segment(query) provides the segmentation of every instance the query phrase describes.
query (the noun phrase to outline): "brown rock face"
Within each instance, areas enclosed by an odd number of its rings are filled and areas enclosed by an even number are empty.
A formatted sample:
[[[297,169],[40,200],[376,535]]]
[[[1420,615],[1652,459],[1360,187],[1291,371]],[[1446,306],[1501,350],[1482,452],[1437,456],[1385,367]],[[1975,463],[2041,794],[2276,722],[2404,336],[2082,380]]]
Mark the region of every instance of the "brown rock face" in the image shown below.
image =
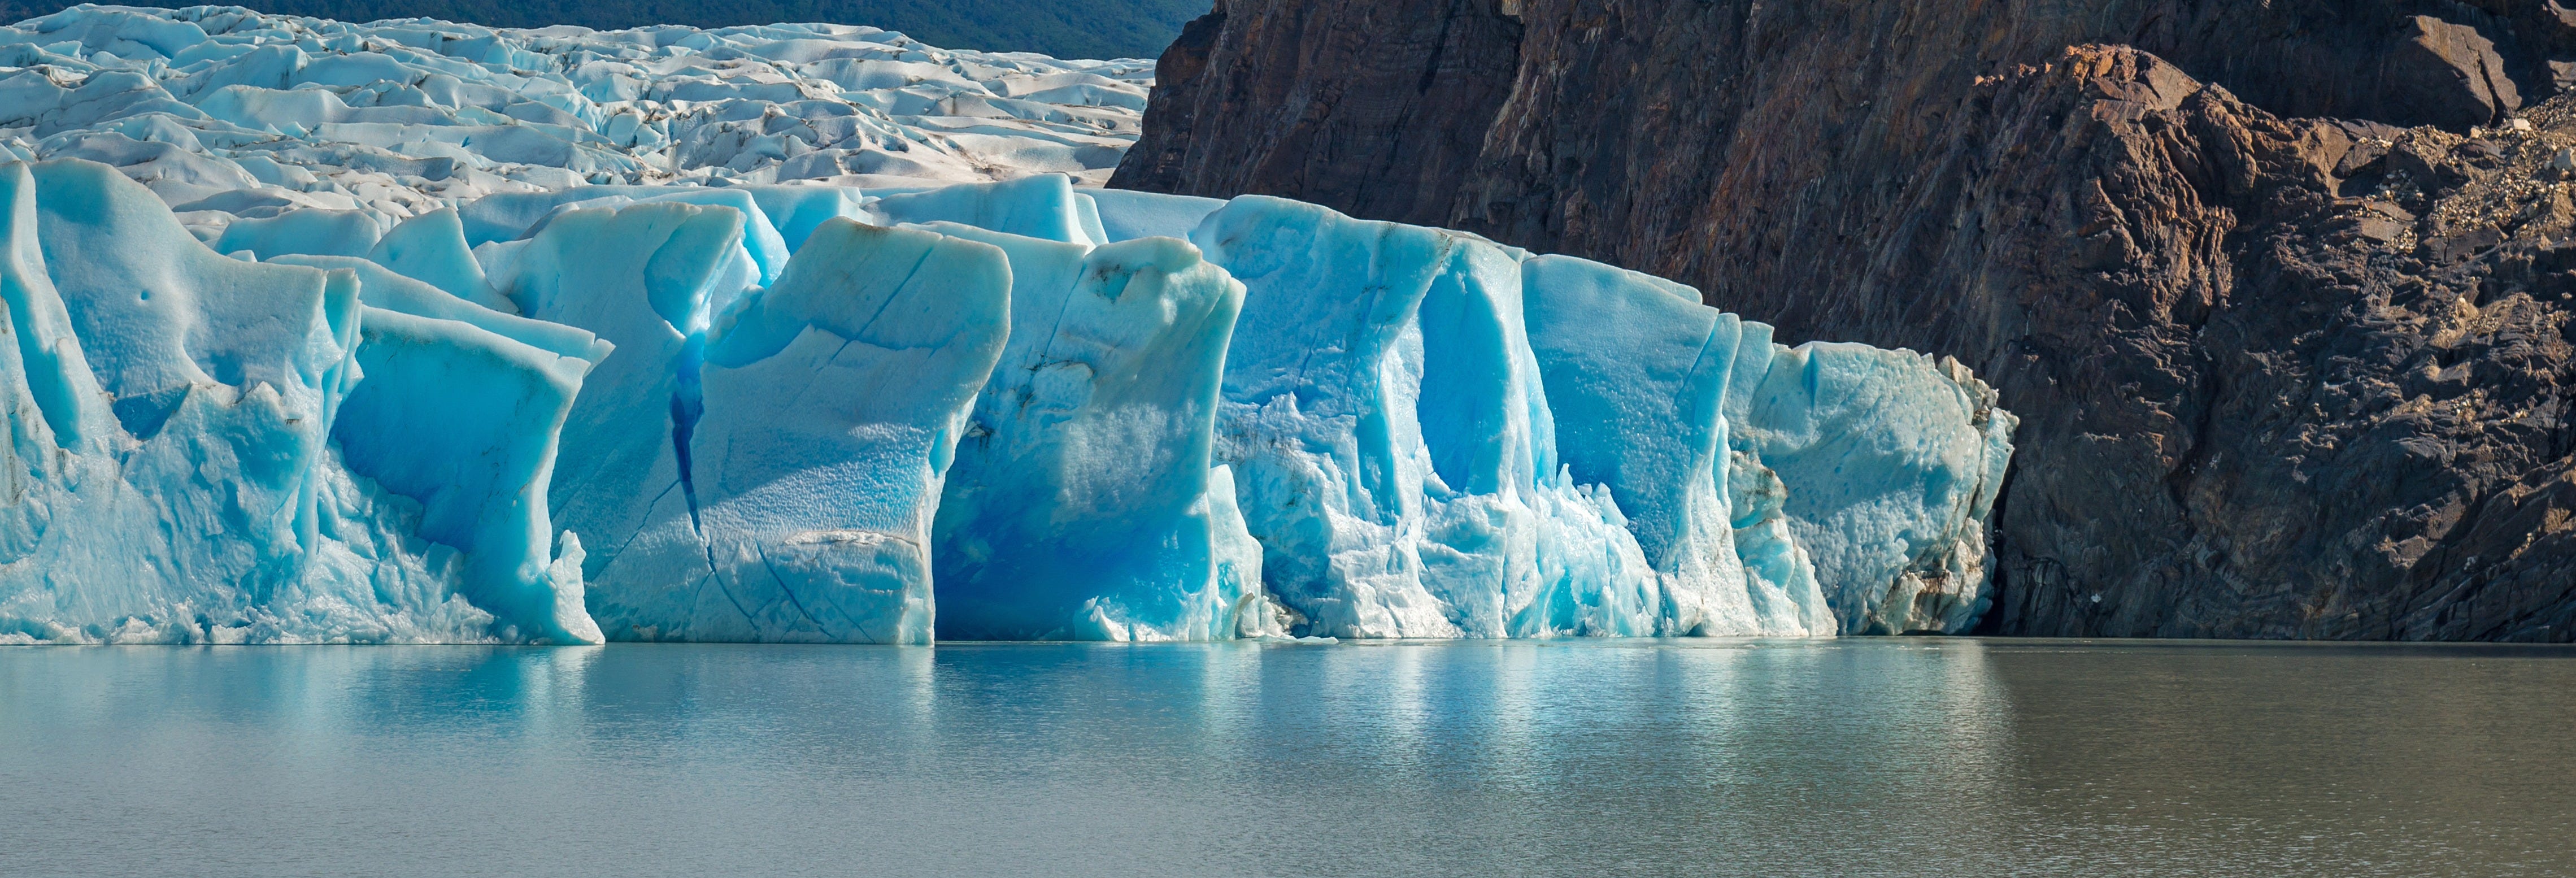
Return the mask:
[[[1783,340],[1833,338],[1954,355],[1975,368],[2022,418],[2015,468],[1995,515],[1999,600],[1988,629],[2012,634],[2576,640],[2576,347],[2569,343],[2576,273],[2572,97],[2531,108],[2527,133],[2499,123],[2525,96],[2553,90],[2549,62],[2576,55],[2549,4],[2400,3],[1698,2],[1227,0],[1169,55],[1144,138],[1114,184],[1210,196],[1265,191],[1369,216],[1465,228],[1528,247],[1601,259],[1699,285],[1710,303],[1779,325]],[[2456,131],[2284,117],[2275,112],[2455,126]]]
[[[2521,107],[2519,91],[2508,76],[2492,42],[2471,27],[2445,22],[2427,15],[2410,18],[2408,32],[2383,59],[2379,86],[2386,116],[2420,119],[2427,123],[2462,128],[2496,122]]]
[[[1269,189],[1340,192],[1347,212],[1371,218],[1445,212],[1457,178],[1476,162],[1485,132],[1481,126],[1453,124],[1461,118],[1489,118],[1506,97],[1519,61],[1514,52],[1523,28],[1512,18],[1492,14],[1492,0],[1436,0],[1402,3],[1330,0],[1331,11],[1322,15],[1296,4],[1219,8],[1190,25],[1157,64],[1160,86],[1145,123],[1156,139],[1130,150],[1130,163],[1163,168],[1162,177],[1194,176],[1266,181]],[[1198,130],[1201,121],[1223,129]]]

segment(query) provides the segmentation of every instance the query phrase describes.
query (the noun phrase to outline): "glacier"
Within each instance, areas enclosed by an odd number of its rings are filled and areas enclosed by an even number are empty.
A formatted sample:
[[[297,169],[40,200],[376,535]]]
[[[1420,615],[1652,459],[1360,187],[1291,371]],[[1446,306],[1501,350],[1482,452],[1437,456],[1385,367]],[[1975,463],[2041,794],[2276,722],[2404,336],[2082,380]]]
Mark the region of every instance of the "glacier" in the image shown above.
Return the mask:
[[[1245,615],[1262,631],[1270,608],[1261,601],[1261,554],[1237,512],[1231,471],[1212,459],[1219,384],[1245,288],[1176,238],[1145,238],[1095,248],[939,222],[926,228],[1002,247],[1012,273],[1010,340],[981,392],[938,509],[936,570],[943,632],[968,639],[1074,638],[1123,640],[1226,639],[1242,631]]]
[[[0,344],[0,406],[10,413],[0,496],[0,643],[590,642],[638,640],[927,644],[942,639],[1212,640],[1291,637],[1819,636],[1967,630],[1989,605],[1987,519],[2010,460],[2014,416],[1955,360],[1844,343],[1776,344],[1769,326],[1708,306],[1699,291],[1609,265],[1257,195],[1221,200],[1097,189],[1134,135],[1152,63],[947,51],[877,29],[840,26],[499,30],[425,20],[355,24],[217,8],[81,7],[0,30],[0,297],[13,344]]]

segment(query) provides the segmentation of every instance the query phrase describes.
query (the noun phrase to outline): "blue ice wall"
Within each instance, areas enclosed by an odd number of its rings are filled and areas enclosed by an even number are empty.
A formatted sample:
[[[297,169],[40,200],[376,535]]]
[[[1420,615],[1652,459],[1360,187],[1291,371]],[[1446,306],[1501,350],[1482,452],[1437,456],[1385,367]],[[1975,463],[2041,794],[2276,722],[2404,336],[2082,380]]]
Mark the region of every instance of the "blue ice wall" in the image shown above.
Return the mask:
[[[0,203],[7,203],[5,287],[16,345],[1,351],[0,397],[10,414],[12,494],[0,514],[0,639],[45,642],[162,642],[597,641],[581,602],[581,578],[556,557],[543,507],[527,486],[544,482],[562,407],[577,390],[588,363],[536,350],[466,323],[365,309],[356,272],[228,260],[197,242],[150,192],[101,165],[70,161],[0,166]],[[334,436],[341,423],[400,443],[349,456]],[[409,388],[393,416],[384,392],[353,393],[370,365],[386,373],[377,391]],[[412,433],[384,430],[386,417],[412,418]]]
[[[1195,199],[1080,191],[1058,176],[871,195],[842,186],[582,187],[494,196],[378,228],[368,214],[303,208],[195,233],[148,188],[99,163],[0,165],[7,219],[0,274],[14,344],[0,346],[0,408],[9,412],[9,502],[0,508],[0,638],[14,642],[595,641],[604,640],[926,643],[936,638],[1186,640],[1268,637],[1796,636],[1965,629],[1985,607],[1985,520],[2009,458],[2012,416],[1957,363],[1851,344],[1776,345],[1768,327],[1704,305],[1694,290],[1593,262],[1527,253],[1456,232],[1360,220],[1279,198]]]
[[[980,396],[938,509],[936,565],[942,636],[976,639],[1210,640],[1236,637],[1247,611],[1258,629],[1270,610],[1260,598],[1260,554],[1234,513],[1229,471],[1211,468],[1219,381],[1244,289],[1180,239],[1148,238],[1094,248],[935,222],[928,229],[997,245],[1009,258],[1013,276],[1011,338]]]

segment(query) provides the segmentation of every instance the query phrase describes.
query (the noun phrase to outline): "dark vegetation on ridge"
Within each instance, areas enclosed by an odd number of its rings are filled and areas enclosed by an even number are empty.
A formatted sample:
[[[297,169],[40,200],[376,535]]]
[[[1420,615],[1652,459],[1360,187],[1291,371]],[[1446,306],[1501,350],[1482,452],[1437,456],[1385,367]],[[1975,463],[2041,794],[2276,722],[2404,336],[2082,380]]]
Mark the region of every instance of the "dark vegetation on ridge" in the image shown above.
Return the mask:
[[[1953,355],[1977,370],[2022,418],[2015,464],[1995,513],[1997,603],[1983,630],[2000,634],[2576,641],[2576,83],[2576,3],[2569,0],[1888,0],[1638,0],[1223,0],[1163,55],[1143,134],[1111,185],[1201,195],[1280,194],[1370,217],[1461,228],[1534,249],[1588,256],[1695,284],[1712,304],[1779,325],[1782,340],[1839,339]]]
[[[386,19],[423,17],[500,27],[529,28],[565,24],[612,30],[663,23],[707,27],[786,22],[820,22],[867,25],[898,31],[937,47],[989,51],[1028,51],[1066,58],[1154,57],[1175,38],[1184,23],[1209,10],[1211,0],[791,0],[250,0],[233,4],[263,12],[361,22]],[[0,0],[0,20],[14,22],[54,12],[78,3],[55,0]]]

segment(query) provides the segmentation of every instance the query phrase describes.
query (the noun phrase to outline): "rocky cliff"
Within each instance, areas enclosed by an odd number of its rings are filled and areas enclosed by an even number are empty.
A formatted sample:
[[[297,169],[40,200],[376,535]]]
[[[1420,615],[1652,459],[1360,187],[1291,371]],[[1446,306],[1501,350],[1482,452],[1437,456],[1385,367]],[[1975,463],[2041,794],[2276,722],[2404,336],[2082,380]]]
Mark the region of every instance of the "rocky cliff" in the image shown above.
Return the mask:
[[[1746,0],[1225,0],[1166,53],[1143,137],[1112,185],[1207,195],[1279,193],[1374,217],[1468,228],[1511,243],[1598,258],[1696,284],[1711,303],[1780,325],[1783,339],[1838,338],[1953,355],[1975,367],[2023,418],[2016,467],[1995,516],[1999,601],[1985,628],[2008,634],[2576,640],[2576,434],[2569,426],[2576,236],[2576,97],[2551,98],[2575,73],[2576,15],[2553,0],[2273,2],[1750,2]]]

